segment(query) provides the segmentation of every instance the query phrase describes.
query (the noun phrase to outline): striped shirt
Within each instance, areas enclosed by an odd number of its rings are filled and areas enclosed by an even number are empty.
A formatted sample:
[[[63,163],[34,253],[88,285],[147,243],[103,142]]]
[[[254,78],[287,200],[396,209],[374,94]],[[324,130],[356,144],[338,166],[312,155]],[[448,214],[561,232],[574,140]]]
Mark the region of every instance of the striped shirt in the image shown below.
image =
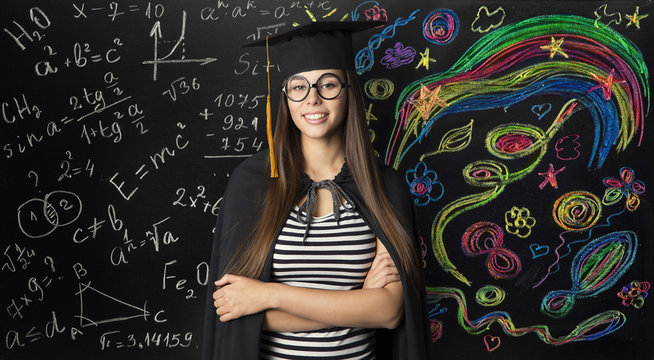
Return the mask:
[[[271,280],[289,285],[316,289],[345,290],[361,288],[376,253],[376,237],[359,213],[354,210],[347,210],[342,206],[338,225],[332,214],[312,218],[310,230],[306,242],[302,241],[306,225],[298,222],[296,217],[298,210],[297,205],[291,212],[279,236],[274,248]],[[305,358],[326,359],[374,359],[374,329],[335,327],[305,332],[275,332],[263,331],[261,342],[261,357],[265,359],[301,359]]]

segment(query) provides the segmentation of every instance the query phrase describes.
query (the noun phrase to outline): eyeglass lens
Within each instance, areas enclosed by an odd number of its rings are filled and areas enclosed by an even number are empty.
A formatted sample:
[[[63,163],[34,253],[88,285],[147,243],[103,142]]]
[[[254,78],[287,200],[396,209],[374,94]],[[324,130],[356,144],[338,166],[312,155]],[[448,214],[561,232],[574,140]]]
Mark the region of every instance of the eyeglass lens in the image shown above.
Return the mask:
[[[305,99],[312,87],[316,87],[319,95],[321,98],[328,100],[336,98],[340,93],[342,89],[342,84],[340,79],[334,74],[327,73],[321,76],[315,84],[311,85],[304,77],[298,75],[290,77],[286,85],[286,94],[289,99],[293,101],[300,101]]]

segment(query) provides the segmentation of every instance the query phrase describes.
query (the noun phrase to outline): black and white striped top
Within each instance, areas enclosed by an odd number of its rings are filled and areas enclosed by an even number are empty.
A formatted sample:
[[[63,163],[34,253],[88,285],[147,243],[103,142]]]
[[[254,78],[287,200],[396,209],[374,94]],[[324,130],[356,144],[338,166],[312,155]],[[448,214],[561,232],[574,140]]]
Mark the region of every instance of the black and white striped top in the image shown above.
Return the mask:
[[[297,206],[290,214],[279,236],[274,248],[272,274],[271,280],[294,286],[319,289],[346,290],[361,288],[376,253],[376,236],[364,221],[360,214],[354,210],[347,210],[342,205],[338,225],[332,214],[312,218],[310,230],[305,244],[302,240],[307,225],[297,222]],[[261,347],[261,357],[265,359],[297,359],[304,358],[327,359],[374,359],[374,329],[356,328],[330,328],[305,332],[262,332]]]

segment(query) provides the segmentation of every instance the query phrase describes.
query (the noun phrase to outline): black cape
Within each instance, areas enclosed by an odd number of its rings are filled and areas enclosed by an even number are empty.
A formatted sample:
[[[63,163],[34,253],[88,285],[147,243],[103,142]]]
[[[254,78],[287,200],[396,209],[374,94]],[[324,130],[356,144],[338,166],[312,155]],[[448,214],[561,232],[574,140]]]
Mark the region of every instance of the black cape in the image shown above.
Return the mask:
[[[214,308],[212,295],[215,290],[213,282],[219,278],[243,237],[247,236],[256,223],[258,210],[262,203],[261,196],[262,190],[269,179],[267,151],[262,151],[242,163],[233,171],[223,197],[216,225],[212,249],[210,272],[210,279],[207,290],[202,349],[202,360],[259,359],[259,345],[264,313],[258,313],[224,323],[219,320]],[[376,359],[427,359],[430,336],[426,306],[426,297],[423,285],[417,292],[410,289],[405,276],[398,266],[403,287],[405,316],[399,326],[394,330],[376,329]],[[382,166],[382,178],[387,196],[410,230],[413,230],[413,206],[403,178],[390,168]],[[346,163],[334,180],[350,197],[355,204],[356,209],[388,250],[395,263],[399,263],[396,252],[381,232],[378,225],[373,221],[349,170]],[[267,258],[260,280],[268,282],[271,276],[273,244]],[[303,190],[312,183],[306,174],[303,178]]]

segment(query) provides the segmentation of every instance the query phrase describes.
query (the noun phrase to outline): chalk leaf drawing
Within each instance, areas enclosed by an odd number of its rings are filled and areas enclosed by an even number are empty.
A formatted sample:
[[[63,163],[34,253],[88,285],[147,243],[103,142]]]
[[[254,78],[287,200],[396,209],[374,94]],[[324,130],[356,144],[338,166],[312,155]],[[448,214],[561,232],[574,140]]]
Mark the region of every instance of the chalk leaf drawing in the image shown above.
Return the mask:
[[[463,150],[469,145],[471,141],[474,119],[471,119],[467,125],[449,130],[444,135],[441,140],[437,150],[427,153],[421,155],[420,160],[421,162],[427,157],[439,154],[445,152],[455,152]]]

